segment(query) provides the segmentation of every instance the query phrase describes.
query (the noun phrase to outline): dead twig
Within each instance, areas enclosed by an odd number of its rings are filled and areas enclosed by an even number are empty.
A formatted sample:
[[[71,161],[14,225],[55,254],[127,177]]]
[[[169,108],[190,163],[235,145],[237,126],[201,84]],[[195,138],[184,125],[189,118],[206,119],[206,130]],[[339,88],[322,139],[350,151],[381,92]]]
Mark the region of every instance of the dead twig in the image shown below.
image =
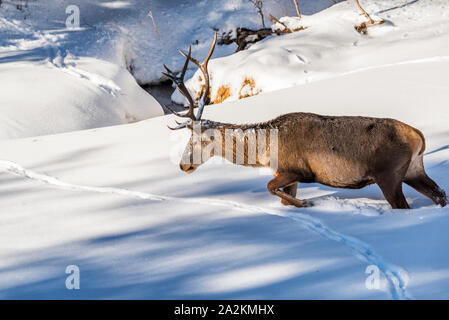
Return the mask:
[[[374,23],[374,21],[363,7],[360,5],[359,0],[355,0],[356,4],[361,11],[364,16],[368,19],[370,23]]]
[[[285,28],[280,32],[285,33],[292,33],[298,31],[304,30],[307,28],[305,27],[300,27],[293,30],[290,29],[286,24],[282,22],[271,14],[269,14],[269,17],[272,21],[281,25]],[[302,17],[298,2],[297,0],[293,0],[299,20],[301,20]]]
[[[266,27],[265,24],[264,16],[263,11],[263,0],[249,0],[254,6],[257,10],[261,18],[262,26],[264,28]]]
[[[355,26],[356,31],[357,31],[362,34],[367,34],[368,30],[368,26],[369,27],[382,24],[386,21],[382,20],[374,21],[371,17],[367,12],[360,4],[359,0],[355,0],[356,4],[361,11],[364,16],[369,20],[368,22],[364,22],[359,25]]]
[[[299,17],[300,20],[302,17],[299,7],[297,0],[293,0],[294,2],[298,17]]]
[[[148,14],[149,17],[151,18],[153,25],[155,31],[157,36],[159,36],[159,33],[156,25],[154,19],[152,12],[151,10]]]
[[[278,23],[284,27],[285,28],[282,32],[288,33],[292,33],[292,31],[287,27],[288,26],[270,14],[269,15],[270,18],[273,22]]]

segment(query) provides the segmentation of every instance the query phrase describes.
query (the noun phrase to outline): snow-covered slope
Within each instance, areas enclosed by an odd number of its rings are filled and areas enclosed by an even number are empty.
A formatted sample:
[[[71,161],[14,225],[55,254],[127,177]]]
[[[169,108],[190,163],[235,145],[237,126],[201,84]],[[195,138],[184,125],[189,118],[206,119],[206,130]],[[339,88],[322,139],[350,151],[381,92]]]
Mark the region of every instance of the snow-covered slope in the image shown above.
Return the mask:
[[[376,185],[360,190],[334,189],[315,184],[300,185],[299,197],[313,200],[315,207],[300,209],[281,206],[279,200],[268,193],[265,186],[271,177],[255,169],[215,163],[207,164],[190,176],[180,171],[177,162],[189,132],[171,132],[165,126],[174,122],[174,117],[166,116],[132,124],[50,136],[0,142],[0,296],[4,298],[244,298],[284,299],[311,298],[368,299],[449,298],[449,258],[448,249],[449,209],[437,207],[427,198],[406,187],[405,193],[414,210],[392,211]],[[428,174],[449,191],[448,101],[449,63],[448,59],[436,58],[431,60],[380,67],[270,93],[207,109],[204,117],[215,120],[237,122],[263,121],[285,112],[304,111],[326,114],[365,115],[397,118],[421,129],[428,139],[425,163]],[[81,273],[81,290],[65,290],[66,269],[67,265],[78,265]],[[379,290],[369,290],[365,283],[369,275],[365,273],[369,265],[380,270],[382,282]]]
[[[82,58],[72,62],[67,61],[62,65],[57,65],[47,61],[41,62],[17,62],[0,64],[0,124],[0,139],[18,138],[63,132],[128,123],[163,115],[162,108],[156,100],[139,87],[133,78],[126,70],[106,61],[89,58]]]
[[[284,18],[284,23],[307,27],[305,30],[282,36],[269,38],[252,46],[247,50],[225,57],[211,60],[209,68],[211,74],[212,100],[215,100],[220,88],[227,88],[229,95],[225,101],[233,101],[249,95],[254,95],[328,78],[363,69],[404,62],[412,62],[439,56],[449,57],[449,3],[445,0],[426,0],[405,2],[401,0],[362,1],[365,8],[375,20],[384,19],[386,24],[369,28],[368,35],[360,35],[353,27],[366,20],[357,8],[354,1],[344,1],[313,15],[304,15],[299,23],[296,18]],[[187,83],[187,87],[196,95],[201,91],[200,71],[195,74]],[[176,91],[171,99],[182,104],[185,99]]]
[[[29,20],[23,20],[22,13],[13,8],[8,1],[8,5],[4,3],[0,10],[0,139],[18,138],[134,122],[163,114],[163,110],[157,101],[143,90],[121,63],[112,63],[101,59],[86,57],[86,52],[78,56],[71,54],[68,48],[73,44],[68,39],[78,32],[64,29],[41,30],[35,26],[29,24]],[[86,49],[89,43],[89,38],[78,37],[77,47]],[[30,10],[34,15],[26,17],[36,24],[34,8],[35,2],[30,2]],[[42,13],[39,17],[50,17]]]
[[[28,2],[28,7],[20,12],[9,2],[4,2],[0,11],[0,24],[2,15],[28,26],[33,31],[27,36],[39,43],[36,33],[41,33],[47,38],[54,40],[55,44],[63,50],[78,56],[87,56],[106,60],[122,66],[131,66],[136,79],[141,84],[157,83],[162,79],[163,63],[169,64],[176,70],[180,70],[183,64],[183,59],[176,50],[192,45],[194,55],[204,55],[208,49],[207,41],[211,39],[213,31],[228,32],[238,27],[261,28],[261,19],[251,2],[246,0],[208,0],[194,1],[138,0],[116,1],[90,0],[41,0]],[[292,0],[264,0],[265,23],[269,26],[268,11],[277,16],[292,15],[295,11]],[[78,6],[80,14],[80,29],[65,31],[66,9],[70,4]],[[305,14],[315,13],[332,5],[333,0],[304,0],[300,6]],[[0,40],[0,46],[12,48],[24,46],[14,37]],[[225,56],[235,51],[236,45],[219,47],[215,56]],[[153,20],[159,33],[154,31]],[[154,19],[148,17],[150,12]]]
[[[213,0],[192,1],[130,0],[125,1],[57,0],[21,1],[2,1],[0,10],[0,139],[16,138],[63,132],[132,122],[164,114],[161,106],[136,84],[159,83],[162,79],[163,63],[167,63],[175,70],[180,70],[184,59],[177,53],[177,49],[193,45],[194,55],[203,55],[214,30],[227,32],[241,26],[259,28],[261,24],[260,18],[252,4],[245,0],[233,0],[229,1]],[[278,16],[294,13],[292,0],[266,0],[263,9]],[[302,3],[303,12],[311,14],[332,5],[332,0],[313,0]],[[68,8],[74,5],[79,8],[80,28],[70,29],[66,28],[66,20],[72,12]],[[234,52],[236,47],[232,45],[218,48],[215,56],[224,56]],[[131,72],[136,80],[131,77],[127,70]],[[153,22],[159,32],[154,31]]]

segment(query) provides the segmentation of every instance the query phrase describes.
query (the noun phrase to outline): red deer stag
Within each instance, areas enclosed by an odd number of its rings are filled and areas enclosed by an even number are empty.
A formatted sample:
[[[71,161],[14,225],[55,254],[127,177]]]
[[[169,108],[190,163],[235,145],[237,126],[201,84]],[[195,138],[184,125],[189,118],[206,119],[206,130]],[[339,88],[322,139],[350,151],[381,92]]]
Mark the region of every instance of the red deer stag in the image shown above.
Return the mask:
[[[189,119],[172,129],[190,128],[192,134],[180,163],[180,169],[190,174],[214,155],[218,155],[235,164],[238,156],[238,143],[242,146],[244,162],[238,164],[255,167],[270,167],[275,177],[267,185],[269,193],[280,197],[283,204],[301,207],[309,206],[310,202],[296,199],[298,183],[320,183],[331,187],[357,189],[376,183],[393,209],[410,209],[402,190],[403,181],[441,206],[448,204],[446,194],[425,172],[423,164],[423,155],[425,148],[425,139],[420,131],[402,122],[392,119],[349,116],[325,116],[309,113],[292,113],[283,115],[265,123],[238,125],[211,121],[201,119],[204,107],[210,102],[208,64],[214,50],[217,38],[215,33],[215,39],[203,64],[191,57],[191,48],[187,54],[181,52],[186,59],[182,72],[178,76],[164,65],[167,71],[164,75],[171,79],[189,103],[188,111],[182,114],[169,109],[174,115]],[[219,137],[228,136],[228,131],[253,132],[263,130],[267,131],[265,142],[276,132],[277,150],[271,144],[266,143],[264,156],[258,155],[253,163],[249,163],[250,134],[232,135],[231,153],[226,142]],[[190,60],[202,71],[204,78],[204,89],[199,100],[195,102],[184,83],[184,77]],[[276,168],[267,160],[274,152],[277,156]],[[199,133],[195,134],[195,126],[200,128]],[[195,116],[194,109],[197,105],[199,110]],[[195,154],[200,155],[195,160]]]

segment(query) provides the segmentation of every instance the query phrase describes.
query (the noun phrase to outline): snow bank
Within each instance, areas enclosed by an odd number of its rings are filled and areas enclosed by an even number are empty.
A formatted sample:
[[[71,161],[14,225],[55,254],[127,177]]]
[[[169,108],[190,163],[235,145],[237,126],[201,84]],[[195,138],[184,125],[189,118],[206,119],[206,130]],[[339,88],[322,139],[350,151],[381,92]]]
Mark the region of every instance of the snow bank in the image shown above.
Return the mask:
[[[4,3],[0,13],[18,21],[23,20],[26,15],[26,23],[34,32],[38,31],[49,37],[58,35],[65,26],[67,6],[75,4],[80,8],[80,29],[64,34],[64,40],[55,43],[76,55],[88,56],[107,60],[120,65],[131,65],[133,74],[140,84],[153,84],[162,81],[163,62],[169,65],[175,70],[181,70],[184,59],[177,53],[177,49],[184,49],[192,45],[193,54],[201,56],[206,53],[214,30],[221,32],[227,32],[238,27],[260,28],[262,24],[259,15],[249,0],[228,0],[173,1],[151,0],[103,1],[97,0],[90,1],[84,0],[75,2],[67,0],[42,0],[30,2],[23,12],[18,12],[15,7]],[[295,12],[292,0],[264,0],[264,13],[270,12],[277,16],[281,16]],[[301,5],[304,12],[310,14],[324,9],[333,4],[333,0],[305,0]],[[235,51],[236,45],[219,47],[215,56],[225,56]],[[265,14],[265,24],[270,25],[268,18]],[[14,46],[14,41],[10,39],[7,44]],[[157,28],[158,34],[154,31],[153,20]],[[149,16],[150,11],[153,19]]]
[[[270,38],[253,45],[247,50],[239,52],[230,56],[211,60],[209,69],[211,74],[212,102],[221,88],[228,88],[229,96],[225,101],[234,101],[248,96],[276,90],[340,75],[362,69],[405,61],[433,58],[436,54],[434,48],[438,47],[438,55],[449,55],[449,8],[446,0],[425,0],[406,3],[401,0],[392,1],[368,1],[363,5],[375,20],[382,18],[387,22],[382,25],[369,28],[368,35],[361,35],[353,28],[366,19],[360,13],[353,1],[345,1],[312,15],[304,15],[300,21],[292,16],[279,19],[292,29],[306,26],[306,30]],[[200,73],[198,70],[193,77],[187,81],[186,85],[195,96],[201,91]],[[187,101],[176,91],[171,98],[174,102],[183,103]],[[273,25],[273,29],[283,29],[279,23]]]
[[[227,1],[215,0],[187,1],[182,2],[153,0],[99,1],[40,0],[30,1],[19,10],[14,2],[4,1],[0,8],[0,107],[2,112],[0,126],[0,139],[23,137],[133,122],[163,114],[161,106],[139,88],[137,84],[154,84],[165,80],[161,74],[163,62],[178,71],[184,62],[176,50],[192,45],[194,55],[202,56],[207,49],[214,30],[226,32],[240,26],[259,28],[261,24],[260,18],[250,1],[238,0]],[[290,0],[267,0],[264,9],[278,15],[295,11]],[[66,9],[70,4],[79,7],[80,28],[66,29]],[[321,10],[332,4],[330,0],[304,1],[304,11],[311,13]],[[235,50],[235,46],[224,46],[217,49],[216,56],[228,55]],[[154,30],[153,21],[158,30],[158,35]],[[127,70],[132,73],[136,81],[132,79]]]
[[[75,45],[85,49],[92,39],[88,37],[84,39],[78,32],[65,29],[43,30],[48,25],[41,25],[35,20],[30,24],[24,18],[33,19],[35,14],[39,12],[49,19],[49,13],[34,11],[35,2],[31,2],[25,13],[19,11],[4,4],[0,11],[0,127],[0,139],[16,138],[48,134],[128,123],[162,115],[163,111],[159,103],[142,89],[121,63],[112,63],[105,60],[75,55],[70,52],[71,46]],[[74,44],[69,41],[70,37],[78,39]],[[40,29],[32,24],[37,23]]]
[[[66,61],[63,66],[58,66],[49,62],[32,62],[6,63],[0,64],[0,120],[0,139],[6,139],[41,135],[99,127],[128,123],[162,115],[163,111],[158,102],[137,85],[132,76],[126,70],[108,62],[91,58],[82,58],[74,62]]]

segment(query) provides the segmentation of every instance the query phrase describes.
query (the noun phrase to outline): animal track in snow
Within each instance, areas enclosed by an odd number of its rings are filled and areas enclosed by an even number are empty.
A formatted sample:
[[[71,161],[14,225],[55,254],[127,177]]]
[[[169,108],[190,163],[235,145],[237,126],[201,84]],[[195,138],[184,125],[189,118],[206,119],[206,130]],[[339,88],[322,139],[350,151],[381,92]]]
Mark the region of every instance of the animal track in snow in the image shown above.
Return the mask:
[[[386,261],[379,255],[367,244],[358,239],[343,234],[326,226],[319,220],[297,210],[278,210],[270,208],[265,208],[227,200],[203,198],[181,198],[164,196],[112,187],[96,187],[72,184],[47,175],[38,173],[27,169],[14,162],[4,160],[0,160],[0,171],[6,172],[20,177],[27,178],[51,185],[66,190],[92,192],[112,194],[152,201],[169,201],[218,206],[231,208],[247,212],[267,214],[274,215],[290,219],[297,222],[306,229],[312,231],[329,240],[337,242],[349,248],[354,252],[356,257],[369,264],[377,266],[388,281],[390,293],[393,299],[412,299],[406,289],[408,278],[407,272],[402,268]]]

